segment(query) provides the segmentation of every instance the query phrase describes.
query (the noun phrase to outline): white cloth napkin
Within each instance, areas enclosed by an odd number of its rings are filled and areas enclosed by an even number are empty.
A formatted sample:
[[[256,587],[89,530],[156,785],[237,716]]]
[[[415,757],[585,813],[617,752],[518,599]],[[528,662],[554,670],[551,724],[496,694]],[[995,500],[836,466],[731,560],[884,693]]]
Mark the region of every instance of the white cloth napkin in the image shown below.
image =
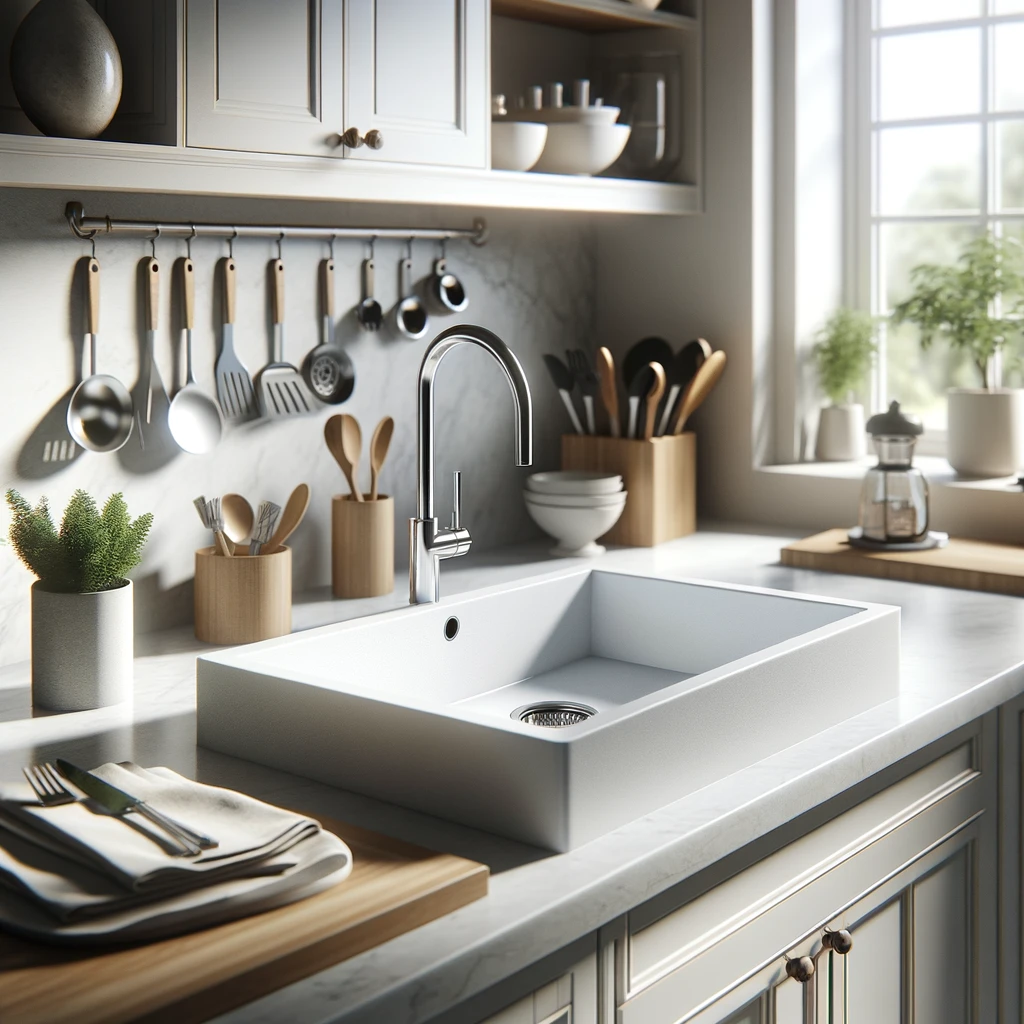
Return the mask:
[[[106,764],[94,774],[189,825],[218,838],[219,847],[188,858],[171,855],[161,835],[137,815],[111,816],[88,800],[48,807],[28,802],[27,794],[6,788],[0,799],[0,924],[12,930],[56,941],[120,941],[187,931],[299,899],[343,879],[351,870],[352,855],[341,839],[322,831],[316,821],[235,792],[193,782],[166,768],[144,769],[132,764]]]
[[[314,820],[233,791],[194,782],[166,768],[145,769],[136,765],[108,763],[92,772],[118,788],[151,804],[154,808],[218,839],[219,846],[194,857],[172,856],[173,846],[161,830],[136,813],[113,816],[88,799],[49,807],[10,801],[0,802],[0,827],[99,871],[137,894],[207,884],[283,852],[321,829]]]

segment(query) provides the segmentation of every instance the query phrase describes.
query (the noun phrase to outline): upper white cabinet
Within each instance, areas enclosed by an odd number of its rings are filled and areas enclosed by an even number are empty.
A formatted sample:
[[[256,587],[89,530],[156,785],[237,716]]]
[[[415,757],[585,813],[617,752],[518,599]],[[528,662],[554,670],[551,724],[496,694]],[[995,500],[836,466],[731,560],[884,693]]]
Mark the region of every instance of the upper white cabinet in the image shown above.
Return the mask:
[[[186,15],[186,143],[195,147],[484,168],[486,161],[488,108],[487,61],[487,0],[422,0],[414,5],[402,0],[188,0]]]
[[[379,150],[366,145],[346,152],[352,158],[482,168],[486,166],[489,101],[487,45],[488,0],[419,0],[413,5],[404,0],[346,0],[346,53],[345,124],[365,137],[370,130],[378,131],[383,142]]]
[[[186,11],[186,144],[195,147],[324,156],[335,151],[338,135],[343,129],[343,0],[188,0]]]

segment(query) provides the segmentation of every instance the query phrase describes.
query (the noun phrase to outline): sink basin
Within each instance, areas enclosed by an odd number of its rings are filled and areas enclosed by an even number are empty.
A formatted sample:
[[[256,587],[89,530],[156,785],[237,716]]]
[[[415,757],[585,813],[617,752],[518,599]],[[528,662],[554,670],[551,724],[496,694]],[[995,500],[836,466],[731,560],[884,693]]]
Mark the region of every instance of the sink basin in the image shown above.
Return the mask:
[[[568,850],[897,695],[900,609],[708,582],[664,580],[601,570],[549,575],[204,656],[197,661],[198,737],[200,745],[557,851]]]

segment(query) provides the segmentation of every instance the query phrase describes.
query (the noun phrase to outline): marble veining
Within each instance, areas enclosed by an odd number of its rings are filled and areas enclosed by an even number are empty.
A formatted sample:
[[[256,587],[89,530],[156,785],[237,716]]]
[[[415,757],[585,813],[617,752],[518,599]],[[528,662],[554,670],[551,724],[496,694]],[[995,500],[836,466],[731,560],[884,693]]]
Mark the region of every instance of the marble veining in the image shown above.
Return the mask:
[[[829,597],[899,605],[904,613],[900,696],[614,831],[568,854],[555,855],[199,748],[194,743],[194,656],[200,648],[184,629],[139,639],[134,707],[31,718],[25,664],[0,669],[0,773],[13,779],[26,761],[59,754],[89,764],[130,757],[145,764],[165,764],[202,781],[232,786],[272,801],[295,804],[414,842],[487,862],[493,870],[490,896],[457,912],[219,1018],[220,1024],[422,1023],[590,932],[613,918],[934,740],[1024,691],[1024,602],[1011,597],[788,569],[777,565],[778,550],[788,539],[759,530],[711,529],[655,549],[615,550],[594,564],[673,579],[700,578],[796,591]],[[545,546],[531,545],[478,553],[445,568],[445,590],[452,595],[571,564],[544,556]],[[322,591],[308,594],[296,610],[296,625],[306,627],[399,606],[397,595],[363,602],[333,602]]]
[[[594,249],[591,226],[567,215],[491,212],[489,243],[449,242],[448,262],[464,283],[471,304],[463,315],[432,315],[430,332],[420,343],[400,339],[389,320],[378,334],[362,332],[352,312],[360,296],[360,263],[368,251],[361,241],[339,241],[335,244],[337,335],[356,365],[356,390],[342,407],[320,407],[314,416],[227,429],[220,445],[207,456],[176,455],[164,464],[149,463],[134,439],[118,454],[83,453],[70,464],[46,464],[41,457],[44,438],[66,435],[62,414],[80,362],[84,325],[82,284],[74,266],[91,248],[71,235],[61,213],[68,198],[83,198],[88,213],[129,218],[212,222],[407,225],[470,224],[472,212],[404,207],[107,194],[76,196],[43,190],[0,189],[0,401],[5,429],[0,442],[0,479],[34,499],[45,492],[59,513],[75,488],[84,487],[101,498],[122,489],[132,512],[154,511],[157,521],[142,564],[135,573],[137,634],[190,622],[194,549],[210,542],[192,508],[192,497],[237,492],[282,503],[297,482],[309,482],[313,497],[306,521],[292,540],[296,592],[325,585],[330,579],[330,497],[347,489],[322,440],[323,421],[340,410],[357,415],[363,428],[362,486],[369,487],[367,446],[375,424],[386,413],[397,423],[380,490],[396,496],[396,562],[401,590],[407,547],[405,524],[415,505],[415,391],[418,366],[429,338],[462,319],[494,330],[518,353],[531,383],[534,399],[537,466],[557,467],[565,413],[547,378],[541,355],[571,346],[593,349]],[[523,473],[512,465],[512,409],[506,382],[484,354],[465,346],[447,356],[437,387],[438,508],[444,518],[450,510],[450,471],[463,471],[464,516],[478,550],[538,537],[520,497]],[[133,387],[138,373],[142,328],[138,264],[151,250],[146,238],[114,236],[97,240],[102,279],[98,366]],[[233,244],[237,265],[237,348],[252,373],[268,361],[270,332],[266,264],[277,255],[274,239],[240,239]],[[322,340],[317,273],[329,249],[324,242],[286,239],[285,358],[296,364]],[[215,263],[228,252],[222,241],[206,238],[191,245],[196,272],[195,366],[200,385],[212,391],[214,358],[219,346],[219,293]],[[29,576],[8,548],[0,548],[0,666],[28,657]],[[184,375],[179,292],[170,286],[174,261],[186,254],[183,239],[157,242],[162,278],[157,361],[169,391]],[[388,313],[398,299],[398,265],[405,243],[385,240],[376,244],[376,296]],[[422,283],[438,254],[436,242],[414,244],[414,277]],[[7,508],[0,512],[0,532],[7,533]]]

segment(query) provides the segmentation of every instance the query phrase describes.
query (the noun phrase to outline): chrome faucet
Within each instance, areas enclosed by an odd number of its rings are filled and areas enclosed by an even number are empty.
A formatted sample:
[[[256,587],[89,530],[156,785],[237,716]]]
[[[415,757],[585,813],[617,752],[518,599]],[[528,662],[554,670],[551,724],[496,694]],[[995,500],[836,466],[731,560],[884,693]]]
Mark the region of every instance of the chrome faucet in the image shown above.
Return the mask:
[[[492,332],[477,326],[462,325],[447,329],[436,337],[428,347],[420,369],[417,400],[418,445],[417,474],[417,516],[410,520],[409,550],[410,568],[410,603],[433,603],[439,600],[439,564],[441,560],[461,556],[469,551],[471,544],[470,532],[461,525],[461,474],[454,473],[454,504],[451,525],[446,529],[440,528],[434,510],[434,380],[439,364],[448,351],[461,343],[475,344],[487,351],[503,368],[512,392],[515,417],[514,460],[516,466],[526,466],[532,463],[532,402],[528,382],[518,359],[508,346]]]

